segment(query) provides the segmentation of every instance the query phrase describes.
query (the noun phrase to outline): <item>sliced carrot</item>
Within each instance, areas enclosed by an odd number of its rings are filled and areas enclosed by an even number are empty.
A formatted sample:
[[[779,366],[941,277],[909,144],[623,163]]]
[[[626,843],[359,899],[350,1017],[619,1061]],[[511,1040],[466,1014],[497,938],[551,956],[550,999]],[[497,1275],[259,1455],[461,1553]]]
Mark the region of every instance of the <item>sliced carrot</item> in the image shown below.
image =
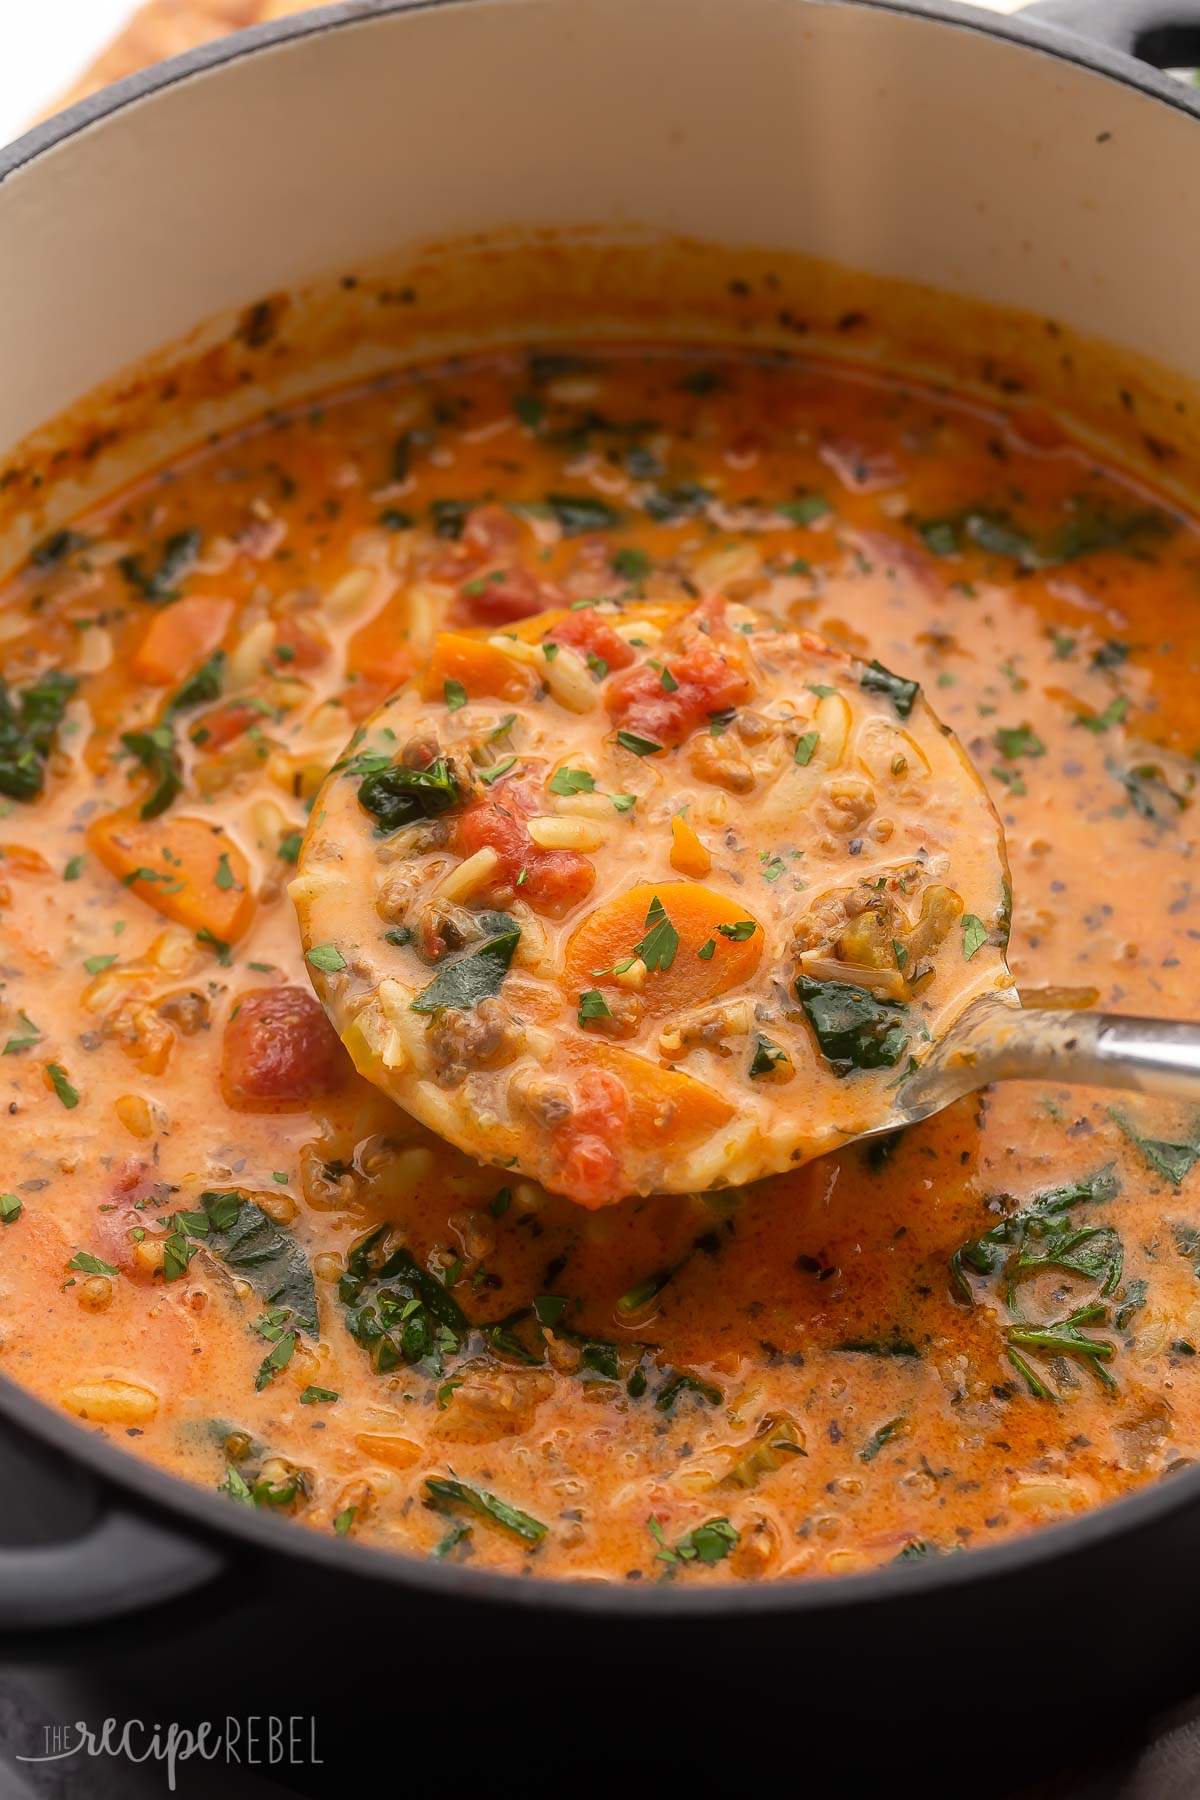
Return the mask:
[[[701,878],[711,871],[712,857],[694,829],[682,815],[675,815],[672,820],[672,846],[670,854],[671,865],[680,873],[691,878]]]
[[[665,912],[668,930],[660,929],[659,939],[679,936],[672,955],[647,956],[648,963],[667,961],[669,966],[651,967],[638,994],[648,1015],[655,1017],[692,1007],[747,981],[760,961],[764,943],[763,929],[744,905],[694,881],[643,883],[598,908],[583,921],[568,941],[563,972],[563,985],[571,996],[590,988],[615,985],[614,965],[629,961],[654,927],[649,915],[656,898]]]
[[[398,1434],[374,1432],[363,1432],[355,1435],[354,1442],[356,1447],[370,1462],[381,1463],[399,1470],[405,1470],[421,1459],[423,1452],[418,1444]]]
[[[4,864],[8,870],[24,873],[45,874],[50,872],[52,866],[39,851],[29,846],[11,843],[0,844],[0,863]]]
[[[347,646],[347,672],[353,677],[340,696],[350,719],[356,722],[365,717],[413,675],[415,660],[406,638],[406,615],[398,598],[384,606],[351,637]]]
[[[197,594],[176,601],[153,616],[133,657],[133,673],[141,680],[157,686],[177,685],[201,662],[219,647],[235,608],[232,600]]]
[[[491,697],[514,702],[530,699],[537,684],[534,672],[484,640],[463,634],[441,633],[435,640],[430,663],[422,679],[422,693],[427,700],[444,697],[447,680],[459,683],[470,698]]]
[[[142,821],[136,808],[128,808],[95,820],[86,833],[88,845],[105,867],[160,914],[195,933],[206,932],[225,945],[243,936],[253,917],[255,903],[251,893],[249,867],[243,853],[220,825],[197,817],[178,816]]]
[[[680,1149],[732,1120],[737,1109],[710,1086],[681,1070],[667,1068],[613,1045],[589,1038],[579,1049],[589,1066],[599,1066],[620,1078],[630,1097],[631,1141],[639,1146],[669,1145]]]
[[[602,615],[608,623],[634,624],[643,623],[652,625],[660,632],[665,632],[689,616],[694,609],[692,602],[656,601],[647,600],[630,603],[622,606],[618,620],[607,614]],[[566,620],[579,617],[577,609],[560,607],[546,610],[513,622],[505,631],[527,642],[539,642],[545,637],[555,635],[558,627]]]
[[[656,1157],[678,1157],[729,1122],[736,1109],[711,1087],[680,1070],[669,1069],[610,1044],[590,1039],[586,1043],[573,1041],[564,1046],[567,1063],[580,1072],[573,1118],[553,1135],[562,1190],[579,1204],[592,1209],[612,1204],[624,1197],[622,1151],[628,1144],[639,1162]]]

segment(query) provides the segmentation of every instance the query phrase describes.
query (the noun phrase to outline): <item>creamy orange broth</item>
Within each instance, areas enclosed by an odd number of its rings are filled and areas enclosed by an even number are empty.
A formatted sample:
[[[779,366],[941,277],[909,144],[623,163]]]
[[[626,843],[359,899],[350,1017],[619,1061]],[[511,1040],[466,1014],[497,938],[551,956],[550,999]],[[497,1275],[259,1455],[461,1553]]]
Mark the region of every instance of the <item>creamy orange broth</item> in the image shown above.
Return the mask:
[[[7,1115],[0,1234],[0,1320],[6,1373],[138,1452],[230,1496],[394,1547],[548,1574],[687,1581],[833,1573],[978,1545],[1102,1502],[1193,1457],[1200,1428],[1195,1121],[1161,1105],[1084,1092],[1014,1086],[968,1100],[889,1144],[854,1148],[750,1187],[622,1202],[595,1214],[443,1146],[355,1074],[312,997],[287,894],[311,799],[352,731],[429,658],[441,625],[497,630],[536,610],[611,593],[682,606],[716,593],[919,681],[983,772],[1007,829],[1015,895],[1009,963],[1023,991],[1177,1016],[1195,1012],[1191,707],[1200,637],[1196,525],[1072,445],[1049,418],[1027,409],[1004,417],[886,377],[812,363],[596,350],[563,360],[499,355],[336,394],[199,449],[45,541],[4,588],[0,637],[10,708],[31,688],[45,711],[0,738],[0,780],[15,790],[0,819],[0,1064]],[[549,494],[594,495],[619,517],[570,536],[545,501]],[[50,672],[76,679],[58,730]],[[796,517],[746,517],[784,500]]]

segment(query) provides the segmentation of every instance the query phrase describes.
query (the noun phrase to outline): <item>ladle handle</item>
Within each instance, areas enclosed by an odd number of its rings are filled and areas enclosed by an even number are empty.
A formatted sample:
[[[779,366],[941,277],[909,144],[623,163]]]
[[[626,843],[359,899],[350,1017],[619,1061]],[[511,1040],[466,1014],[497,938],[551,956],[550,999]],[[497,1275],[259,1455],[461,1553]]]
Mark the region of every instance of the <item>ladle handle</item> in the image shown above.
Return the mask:
[[[1022,1079],[1107,1087],[1200,1103],[1200,1024],[1102,1013],[1006,1008],[998,1018],[992,1011],[951,1034],[940,1051],[907,1081],[900,1095],[901,1108],[918,1117],[943,1105],[953,1096],[996,1081]]]
[[[1075,1013],[1022,1008],[994,1028],[991,1079],[1053,1079],[1069,1083],[1119,1088],[1200,1103],[1200,1024],[1091,1012]]]

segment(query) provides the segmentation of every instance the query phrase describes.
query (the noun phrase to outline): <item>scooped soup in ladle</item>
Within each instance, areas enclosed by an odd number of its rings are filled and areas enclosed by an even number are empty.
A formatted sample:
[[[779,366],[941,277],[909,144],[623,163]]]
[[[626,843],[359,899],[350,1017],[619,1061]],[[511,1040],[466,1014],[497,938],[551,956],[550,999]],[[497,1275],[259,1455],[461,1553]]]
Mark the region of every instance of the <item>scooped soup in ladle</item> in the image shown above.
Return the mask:
[[[366,720],[320,792],[292,891],[315,986],[359,1070],[430,1127],[466,1150],[595,1208],[635,1193],[678,1192],[748,1181],[799,1164],[893,1118],[898,1086],[972,1001],[1016,998],[1005,963],[1010,891],[1001,825],[974,767],[914,683],[743,605],[712,594],[689,606],[613,600],[537,615],[499,632],[443,633],[421,679]]]

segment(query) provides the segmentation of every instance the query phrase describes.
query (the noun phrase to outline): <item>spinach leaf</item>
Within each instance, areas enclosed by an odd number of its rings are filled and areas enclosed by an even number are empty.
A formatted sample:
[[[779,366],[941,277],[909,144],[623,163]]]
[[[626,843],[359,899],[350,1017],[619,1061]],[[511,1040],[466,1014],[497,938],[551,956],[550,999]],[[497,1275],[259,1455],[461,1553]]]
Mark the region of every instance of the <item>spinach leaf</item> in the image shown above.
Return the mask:
[[[615,1381],[619,1379],[620,1369],[618,1346],[606,1340],[582,1338],[577,1340],[573,1334],[567,1333],[579,1344],[582,1361],[581,1366],[607,1380]]]
[[[219,698],[223,687],[226,660],[224,651],[217,650],[183,683],[170,700],[167,709],[169,715]]]
[[[954,556],[968,543],[990,554],[1009,557],[1027,571],[1063,565],[1101,551],[1118,548],[1143,556],[1175,528],[1169,515],[1156,508],[1138,508],[1123,512],[1080,498],[1062,523],[1044,538],[1017,523],[1006,509],[970,507],[948,517],[911,521],[928,548],[937,556]]]
[[[1142,1137],[1125,1115],[1115,1108],[1108,1108],[1109,1115],[1125,1135],[1136,1147],[1148,1165],[1176,1187],[1180,1186],[1200,1158],[1200,1130],[1196,1131],[1191,1140],[1179,1143]]]
[[[1145,821],[1160,826],[1176,823],[1177,814],[1188,806],[1188,797],[1171,788],[1160,765],[1146,763],[1123,768],[1110,760],[1107,765],[1109,771],[1120,783],[1134,812]]]
[[[815,1033],[821,1053],[839,1079],[856,1070],[894,1066],[905,1051],[910,1037],[901,1020],[907,1009],[898,1002],[880,1000],[867,991],[842,982],[821,982],[802,974],[796,979],[796,992],[806,1016]]]
[[[1145,1279],[1137,1278],[1128,1283],[1113,1318],[1113,1327],[1118,1330],[1126,1330],[1136,1312],[1144,1305],[1148,1293],[1149,1285]]]
[[[527,1543],[535,1546],[546,1536],[548,1527],[530,1515],[502,1500],[490,1492],[459,1480],[434,1477],[425,1479],[425,1486],[433,1503],[464,1505],[519,1537]]]
[[[976,914],[964,913],[961,919],[962,943],[962,952],[965,961],[970,961],[974,956],[988,941],[987,928]]]
[[[915,1344],[898,1336],[885,1339],[852,1339],[843,1341],[831,1346],[835,1352],[869,1355],[877,1357],[919,1358],[921,1353]]]
[[[1101,1302],[1090,1302],[1074,1310],[1064,1319],[1039,1325],[1022,1322],[1008,1327],[1006,1333],[1011,1358],[1037,1398],[1050,1397],[1045,1386],[1013,1350],[1033,1349],[1052,1355],[1066,1355],[1081,1360],[1103,1385],[1111,1389],[1118,1385],[1104,1365],[1115,1355],[1115,1346],[1109,1341],[1088,1336],[1082,1327],[1107,1320],[1108,1308]]]
[[[994,742],[1001,755],[1010,760],[1022,757],[1037,758],[1045,754],[1045,744],[1033,729],[1026,724],[1016,727],[998,727],[995,733]]]
[[[655,1397],[655,1410],[662,1412],[670,1412],[678,1400],[685,1394],[693,1394],[710,1405],[716,1406],[721,1403],[723,1395],[720,1389],[695,1376],[677,1370],[672,1372]]]
[[[296,1347],[297,1333],[293,1330],[285,1330],[284,1325],[290,1314],[286,1308],[277,1308],[267,1315],[265,1322],[260,1322],[258,1329],[272,1343],[272,1347],[263,1358],[256,1375],[255,1385],[256,1391],[261,1391],[273,1381],[275,1376],[290,1363]]]
[[[471,501],[442,498],[433,501],[431,505],[431,521],[435,535],[443,539],[457,540],[461,538],[473,505]]]
[[[865,668],[860,678],[860,687],[866,692],[879,693],[889,698],[900,718],[908,718],[920,689],[919,682],[905,679],[894,674],[874,658]]]
[[[437,758],[424,769],[414,769],[393,762],[382,767],[369,766],[358,788],[358,799],[364,810],[374,817],[381,832],[390,832],[421,819],[433,818],[453,808],[459,800],[457,783],[452,769],[444,758]]]
[[[182,766],[174,735],[169,726],[155,725],[142,732],[126,732],[121,735],[121,742],[152,778],[152,786],[140,809],[140,816],[144,821],[158,817],[167,809],[183,787]]]
[[[974,1296],[965,1272],[968,1268],[981,1275],[995,1275],[1003,1266],[1012,1250],[1023,1243],[1026,1231],[1035,1223],[1063,1214],[1077,1204],[1103,1203],[1116,1197],[1121,1187],[1111,1161],[1088,1178],[1034,1195],[1026,1207],[1003,1218],[985,1233],[961,1246],[949,1259],[953,1285],[967,1304],[974,1305]]]
[[[954,1553],[962,1547],[956,1546],[946,1549],[928,1540],[922,1539],[915,1539],[909,1541],[891,1560],[892,1564],[902,1564]]]
[[[697,483],[684,482],[646,494],[642,502],[643,508],[648,517],[657,522],[673,523],[695,516],[703,511],[714,496],[707,488]]]
[[[818,519],[826,516],[833,510],[829,502],[821,495],[814,493],[807,493],[774,505],[774,510],[794,524],[801,526],[809,526]]]
[[[206,1191],[199,1196],[203,1212],[176,1216],[176,1221],[186,1221],[185,1236],[202,1238],[203,1244],[229,1268],[246,1280],[269,1306],[287,1309],[298,1328],[312,1337],[318,1334],[318,1313],[313,1275],[301,1245],[239,1191]]]
[[[679,1539],[673,1547],[667,1545],[661,1524],[653,1514],[646,1523],[658,1546],[657,1560],[665,1563],[670,1574],[677,1568],[693,1562],[711,1566],[728,1557],[739,1541],[739,1534],[726,1517],[713,1518],[696,1527]]]
[[[132,555],[121,557],[118,565],[126,580],[146,599],[158,603],[179,598],[178,583],[199,557],[202,543],[202,533],[193,529],[173,534],[166,540],[157,566],[147,571],[140,557]]]
[[[54,743],[54,735],[64,715],[67,703],[77,690],[78,683],[75,677],[60,671],[50,671],[26,687],[18,698],[0,677],[0,793],[15,800],[30,801],[41,793],[44,783],[44,768]]]
[[[1119,1235],[1112,1226],[1077,1227],[1065,1220],[1054,1224],[1035,1221],[1027,1227],[1024,1239],[1013,1265],[1014,1273],[1053,1267],[1064,1269],[1096,1282],[1102,1295],[1111,1295],[1119,1285],[1123,1269],[1123,1245]]]
[[[1069,515],[1052,535],[1045,549],[1046,560],[1054,564],[1063,564],[1108,549],[1124,549],[1135,555],[1145,553],[1173,532],[1176,523],[1160,508],[1145,507],[1119,511],[1081,499],[1075,502]]]
[[[52,533],[35,545],[29,556],[29,563],[36,568],[47,568],[56,566],[76,550],[86,547],[90,540],[85,536],[72,530],[63,528]]]
[[[619,515],[616,510],[597,496],[562,493],[548,493],[545,500],[565,538],[612,529],[619,523]]]
[[[411,1010],[427,1014],[444,1009],[469,1010],[480,1002],[497,994],[508,971],[521,934],[518,927],[493,938],[440,969],[433,979],[411,1004]]]
[[[386,1241],[393,1227],[385,1221],[351,1251],[338,1289],[350,1335],[368,1352],[373,1369],[380,1374],[399,1366],[426,1362],[432,1372],[442,1374],[446,1355],[455,1355],[465,1344],[470,1331],[469,1321],[443,1283],[420,1266],[403,1245],[387,1254]]]
[[[530,351],[528,358],[528,372],[531,383],[537,386],[547,384],[562,377],[589,372],[594,366],[589,360],[574,353],[555,351]]]
[[[750,1079],[770,1078],[785,1070],[791,1063],[787,1051],[759,1032],[755,1039],[755,1046],[748,1069],[748,1075]]]
[[[651,559],[645,551],[632,547],[620,547],[612,553],[611,564],[615,573],[624,580],[635,583],[642,581],[650,573]]]
[[[952,557],[960,552],[959,534],[956,522],[949,518],[934,518],[923,520],[914,518],[909,521],[929,551],[937,557]]]
[[[907,1422],[904,1416],[898,1416],[887,1421],[875,1430],[859,1452],[859,1460],[865,1462],[873,1461],[887,1444],[895,1437],[902,1432]]]
[[[1017,526],[1005,511],[969,511],[962,517],[962,528],[967,538],[979,548],[990,554],[1010,557],[1026,569],[1042,566],[1043,557],[1028,533]]]

